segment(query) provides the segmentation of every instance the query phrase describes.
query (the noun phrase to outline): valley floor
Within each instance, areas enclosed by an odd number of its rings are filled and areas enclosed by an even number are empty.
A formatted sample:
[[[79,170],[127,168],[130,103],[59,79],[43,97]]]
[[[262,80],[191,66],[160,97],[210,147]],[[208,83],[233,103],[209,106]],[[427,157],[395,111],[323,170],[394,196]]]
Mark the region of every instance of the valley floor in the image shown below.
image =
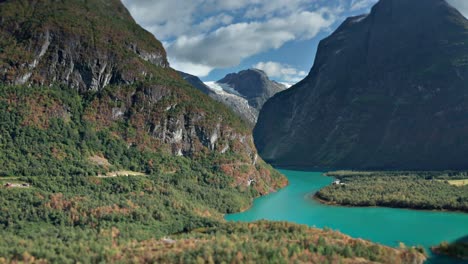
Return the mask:
[[[380,172],[337,171],[327,173],[326,175],[338,178],[332,184],[322,189],[315,193],[314,198],[322,203],[330,205],[357,206],[377,206],[414,209],[457,211],[468,213],[468,184],[467,173],[463,172]],[[457,258],[468,259],[468,246],[466,239],[451,244],[444,242],[437,246],[430,248],[434,253],[446,255]]]

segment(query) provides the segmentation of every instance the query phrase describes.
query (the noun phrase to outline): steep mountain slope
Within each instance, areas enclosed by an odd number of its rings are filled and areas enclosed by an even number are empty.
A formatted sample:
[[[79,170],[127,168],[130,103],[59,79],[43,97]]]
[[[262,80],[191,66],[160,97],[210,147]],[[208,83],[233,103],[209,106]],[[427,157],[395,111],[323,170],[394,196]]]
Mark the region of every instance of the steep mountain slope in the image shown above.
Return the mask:
[[[305,79],[287,91],[278,94],[266,103],[260,114],[259,121],[254,131],[255,141],[262,157],[277,165],[307,167],[335,167],[369,169],[420,169],[429,170],[452,169],[467,169],[468,141],[468,49],[468,22],[458,11],[442,0],[409,1],[403,0],[380,0],[368,15],[349,18],[329,37],[321,41],[313,68]]]
[[[249,124],[253,128],[258,118],[259,110],[250,105],[248,100],[242,96],[237,93],[233,93],[229,90],[219,89],[219,85],[215,83],[210,83],[210,85],[214,94],[209,96],[217,101],[222,103],[232,110],[235,113]],[[215,88],[211,87],[217,87]]]
[[[182,156],[201,162],[209,161],[214,168],[211,173],[218,171],[231,176],[230,187],[246,186],[252,177],[259,183],[253,187],[262,194],[284,185],[286,181],[258,158],[248,126],[225,107],[187,85],[167,63],[165,52],[159,41],[136,24],[120,1],[85,1],[77,0],[61,2],[47,0],[43,1],[2,1],[0,11],[0,48],[0,79],[3,83],[0,101],[5,122],[2,126],[2,141],[9,146],[8,153],[0,156],[1,174],[11,175],[89,174],[111,169],[93,162],[102,157],[115,167],[150,172],[156,170],[173,170],[171,163],[155,162],[165,156]]]
[[[68,3],[48,0],[44,1],[2,1],[0,43],[2,50],[0,58],[0,78],[4,83],[21,85],[26,84],[46,85],[59,82],[82,91],[99,90],[110,84],[129,84],[155,75],[155,71],[149,64],[164,68],[168,67],[165,52],[161,44],[149,33],[139,27],[122,4],[118,1],[72,1]]]

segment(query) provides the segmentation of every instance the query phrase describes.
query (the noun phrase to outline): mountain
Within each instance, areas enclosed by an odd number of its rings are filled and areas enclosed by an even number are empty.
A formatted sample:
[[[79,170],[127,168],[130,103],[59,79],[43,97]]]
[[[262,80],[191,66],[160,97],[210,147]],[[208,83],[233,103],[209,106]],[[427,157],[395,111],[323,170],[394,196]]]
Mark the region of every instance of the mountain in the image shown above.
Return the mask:
[[[160,42],[149,33],[137,25],[120,1],[72,1],[63,4],[52,1],[7,1],[2,3],[0,32],[3,51],[0,56],[0,78],[4,85],[18,85],[24,88],[5,89],[4,100],[9,99],[16,90],[26,90],[17,100],[28,104],[15,106],[19,112],[19,118],[32,127],[49,128],[50,119],[71,119],[70,115],[79,110],[76,121],[80,126],[84,120],[92,133],[107,131],[123,143],[145,151],[171,154],[179,156],[195,157],[219,154],[221,159],[237,154],[241,162],[247,163],[250,171],[242,176],[236,175],[238,183],[247,182],[249,177],[262,177],[261,172],[255,166],[257,159],[256,151],[247,125],[225,107],[187,85],[167,63],[166,54]],[[76,99],[80,109],[75,109],[61,98],[51,98],[49,94],[40,95],[44,88],[52,86],[67,87],[71,98]],[[86,156],[105,155],[106,150],[104,145],[103,149],[75,150],[86,160]],[[4,174],[23,174],[10,166],[1,167]],[[19,154],[25,160],[31,159],[29,151],[24,151]],[[152,167],[146,161],[135,167]],[[48,149],[43,155],[53,157],[52,150]],[[45,101],[51,101],[55,109],[51,110]],[[110,164],[123,164],[118,160],[111,160]],[[11,130],[7,138],[15,139]],[[270,181],[267,186],[275,186]]]
[[[2,232],[14,222],[18,229],[43,224],[48,233],[53,234],[60,223],[75,232],[74,226],[79,225],[94,233],[97,221],[104,225],[136,230],[135,237],[146,232],[141,226],[151,226],[152,234],[172,234],[197,227],[210,226],[220,221],[222,214],[239,211],[249,206],[253,198],[272,192],[286,185],[287,179],[258,157],[249,125],[234,114],[231,110],[190,86],[168,64],[164,48],[154,36],[137,25],[123,4],[118,0],[71,0],[67,1],[39,0],[0,1],[0,185],[0,193],[4,198],[1,208],[14,208],[15,212],[0,217],[0,228]],[[2,187],[10,181],[25,189],[18,191]],[[10,235],[16,239],[27,239],[12,231]],[[129,206],[136,210],[129,214]],[[21,224],[14,219],[23,219]],[[30,204],[22,203],[26,199]]]
[[[443,0],[408,1],[404,0],[380,0],[367,15],[348,18],[334,33],[320,42],[314,65],[307,77],[290,89],[276,95],[264,105],[254,131],[255,143],[262,157],[276,165],[286,166],[326,168],[424,170],[467,169],[468,141],[468,55],[468,21],[458,11]]]
[[[95,174],[111,170],[109,164],[116,168],[150,172],[160,170],[173,170],[174,165],[169,162],[162,162],[163,157],[183,157],[199,162],[210,160],[213,166],[221,166],[223,174],[231,176],[231,187],[246,186],[250,178],[258,179],[255,187],[259,193],[268,193],[287,181],[258,158],[249,127],[226,107],[197,91],[183,81],[175,71],[169,67],[163,47],[154,36],[137,25],[121,2],[117,0],[104,1],[98,0],[88,1],[76,0],[61,2],[47,0],[43,1],[2,1],[0,11],[0,78],[2,86],[0,98],[3,119],[2,128],[2,146],[9,146],[5,154],[0,156],[0,175],[40,175]],[[236,170],[237,166],[245,166],[243,173]],[[104,158],[107,162],[95,162]],[[217,168],[210,173],[219,173]]]
[[[260,111],[264,103],[270,98],[277,93],[286,89],[285,85],[270,80],[266,74],[266,73],[261,70],[257,69],[247,69],[249,70],[244,70],[237,73],[232,73],[227,75],[216,83],[227,85],[236,91],[248,100],[250,105]]]
[[[222,79],[216,82],[203,83],[198,77],[186,73],[178,72],[182,77],[193,86],[217,101],[223,103],[235,112],[239,116],[246,121],[253,127],[257,120],[259,112],[264,103],[269,98],[278,92],[286,89],[286,86],[270,80],[266,74],[262,71],[257,69],[249,69],[236,73],[232,73],[227,75]]]
[[[232,89],[232,88],[221,85],[215,82],[210,82],[206,84],[201,81],[198,77],[179,71],[179,74],[189,83],[194,87],[206,94],[215,100],[225,105],[229,108],[236,114],[245,121],[252,127],[254,126],[256,121],[258,117],[259,111],[251,106],[249,104],[248,100]]]
[[[288,223],[225,223],[224,214],[245,210],[255,197],[274,191],[287,184],[287,179],[257,156],[249,126],[224,106],[192,87],[170,68],[160,42],[136,24],[119,0],[0,0],[0,160],[0,234],[0,262],[41,263],[122,263],[166,263],[225,262],[234,263],[276,261],[287,262],[298,258],[312,262],[337,261],[360,262],[364,259],[383,261],[388,258],[407,263],[423,263],[425,256],[411,249],[395,249],[340,235],[335,231],[324,231]],[[307,242],[275,255],[270,254],[298,237]]]
[[[128,84],[156,76],[155,66],[162,68],[168,68],[166,54],[160,42],[155,39],[152,35],[139,27],[125,8],[119,1],[72,1],[66,4],[49,0],[31,2],[21,1],[14,3],[10,1],[2,1],[0,40],[2,51],[0,59],[1,65],[0,79],[4,84],[26,85],[48,85],[52,83],[60,83],[83,92],[88,91],[98,91],[111,84]]]

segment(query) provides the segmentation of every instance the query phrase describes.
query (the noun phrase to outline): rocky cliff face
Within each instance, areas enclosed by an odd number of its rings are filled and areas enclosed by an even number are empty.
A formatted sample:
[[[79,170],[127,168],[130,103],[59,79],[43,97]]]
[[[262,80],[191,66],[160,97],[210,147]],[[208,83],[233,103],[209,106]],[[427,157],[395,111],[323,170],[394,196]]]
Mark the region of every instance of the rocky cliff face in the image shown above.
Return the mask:
[[[468,21],[444,0],[407,1],[403,0],[381,0],[372,9],[371,14],[349,18],[329,37],[321,41],[313,68],[305,79],[290,89],[275,96],[265,104],[254,132],[256,145],[264,158],[280,166],[350,168],[359,169],[467,169],[468,141],[468,58]]]
[[[243,97],[238,95],[239,94],[234,94],[224,90],[215,90],[214,89],[215,93],[209,96],[217,101],[222,103],[232,110],[235,113],[249,124],[253,128],[258,118],[259,110],[250,105],[248,100]]]
[[[78,121],[80,127],[90,128],[90,131],[82,131],[83,135],[98,133],[110,133],[118,142],[125,141],[126,146],[163,155],[183,156],[196,161],[211,160],[208,170],[220,165],[222,172],[234,178],[233,184],[244,186],[254,177],[259,184],[254,187],[261,193],[266,193],[287,183],[284,179],[258,158],[249,127],[224,106],[186,84],[168,64],[165,52],[159,41],[136,24],[120,1],[83,1],[79,0],[61,1],[20,1],[0,1],[0,79],[5,86],[14,85],[21,87],[30,86],[39,89],[55,86],[78,91],[82,96],[82,105],[68,105],[64,99],[56,99],[53,104],[64,112],[84,112]],[[59,119],[68,123],[66,114],[58,116],[48,109],[48,104],[43,105],[34,99],[24,95],[33,105],[26,111],[41,113],[40,119],[29,116],[21,116],[26,120],[25,125],[49,130],[37,122],[43,120]],[[19,100],[14,95],[6,93],[0,100],[9,104]],[[82,149],[84,155],[99,155]],[[151,161],[146,161],[148,166],[157,166]],[[241,173],[239,167],[244,167]]]
[[[0,59],[0,78],[4,83],[20,85],[48,85],[52,83],[60,83],[84,92],[89,91],[98,91],[111,84],[127,84],[144,79],[154,74],[148,70],[147,63],[160,67],[168,67],[165,51],[160,43],[148,32],[138,27],[126,9],[116,0],[101,2],[72,1],[68,3],[58,3],[54,1],[3,1],[0,13],[1,28],[0,33],[2,52]]]

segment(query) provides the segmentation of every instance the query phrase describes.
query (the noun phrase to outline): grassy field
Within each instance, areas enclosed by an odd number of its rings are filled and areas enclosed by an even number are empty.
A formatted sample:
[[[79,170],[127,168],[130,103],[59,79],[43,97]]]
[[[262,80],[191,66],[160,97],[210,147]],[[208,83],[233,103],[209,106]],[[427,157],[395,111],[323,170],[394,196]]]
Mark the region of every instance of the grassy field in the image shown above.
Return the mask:
[[[457,186],[463,186],[468,185],[468,179],[464,179],[460,180],[448,180],[447,182],[452,185]]]
[[[22,184],[27,182],[22,181],[20,177],[0,177],[0,187],[2,187],[6,184],[8,183],[17,184]]]
[[[103,178],[111,177],[128,176],[146,176],[146,174],[144,173],[132,171],[126,170],[123,170],[119,171],[109,172],[104,175],[99,175],[96,177]]]

